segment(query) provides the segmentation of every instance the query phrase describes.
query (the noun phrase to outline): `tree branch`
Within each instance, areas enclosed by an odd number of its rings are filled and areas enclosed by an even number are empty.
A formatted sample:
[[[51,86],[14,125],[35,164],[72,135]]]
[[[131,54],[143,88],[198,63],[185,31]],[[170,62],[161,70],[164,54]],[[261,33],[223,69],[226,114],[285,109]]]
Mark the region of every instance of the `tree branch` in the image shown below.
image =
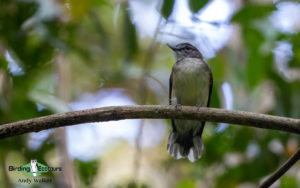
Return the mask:
[[[300,159],[300,147],[297,152],[294,154],[281,166],[272,174],[257,188],[266,188],[270,186],[277,180],[286,172]]]
[[[4,138],[31,132],[36,132],[48,129],[84,123],[109,121],[113,120],[134,119],[191,119],[204,121],[219,122],[233,124],[246,125],[259,128],[280,130],[292,133],[300,134],[300,119],[288,118],[241,111],[231,111],[222,109],[210,108],[202,108],[183,106],[176,110],[174,106],[152,105],[137,105],[135,106],[121,106],[97,108],[93,109],[51,115],[37,118],[10,123],[0,126],[0,138]]]

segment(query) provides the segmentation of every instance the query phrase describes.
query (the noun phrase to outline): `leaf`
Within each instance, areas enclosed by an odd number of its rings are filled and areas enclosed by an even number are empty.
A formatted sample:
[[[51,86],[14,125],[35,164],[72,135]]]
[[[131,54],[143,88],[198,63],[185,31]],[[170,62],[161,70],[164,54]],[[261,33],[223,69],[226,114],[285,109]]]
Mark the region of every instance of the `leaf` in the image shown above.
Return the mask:
[[[239,11],[232,17],[231,22],[247,23],[252,20],[264,17],[268,15],[273,11],[277,9],[276,8],[275,5],[249,5],[244,7]]]
[[[71,14],[74,19],[79,19],[83,17],[87,14],[91,7],[91,0],[82,1],[80,0],[71,0],[69,1],[68,1],[70,6],[70,10]]]
[[[213,74],[214,81],[215,80],[222,80],[225,76],[226,66],[228,66],[227,57],[221,53],[215,57],[209,60],[209,67],[210,67]]]
[[[187,179],[189,180],[184,180],[180,181],[178,185],[177,184],[176,188],[195,188],[196,186],[196,181],[195,180]]]
[[[161,12],[162,16],[166,19],[168,19],[172,12],[174,4],[174,0],[164,0],[163,3],[161,10]]]
[[[290,67],[299,67],[300,65],[300,33],[298,33],[292,36],[294,37],[291,38],[291,42],[293,46],[292,51],[293,49],[294,57],[291,61],[290,63]]]
[[[110,6],[111,5],[110,2],[109,2],[106,0],[92,0],[92,5],[99,6],[97,7],[106,6]]]
[[[260,49],[265,39],[264,38],[261,32],[256,29],[249,27],[244,27],[243,29],[243,33],[245,44],[247,48],[248,57],[247,62],[247,74],[248,82],[250,87],[255,87],[265,76],[266,70],[271,67],[270,66],[272,60],[269,56],[263,55],[260,51]]]
[[[260,54],[256,51],[251,51],[253,52],[250,52],[247,64],[247,72],[248,82],[251,87],[253,87],[257,85],[262,79],[264,75],[263,74],[263,63],[264,63],[260,57],[259,58]]]
[[[86,185],[91,185],[93,182],[94,178],[98,171],[99,166],[98,161],[90,161],[86,162],[78,160],[75,160],[75,163],[77,168],[80,175],[80,176]]]
[[[0,57],[0,69],[6,70],[8,66],[8,63],[4,57]]]
[[[286,175],[282,177],[280,183],[280,187],[283,188],[298,187],[297,184],[297,180],[295,179],[296,178],[290,175]]]
[[[126,51],[127,58],[132,58],[136,53],[138,49],[137,38],[136,29],[134,25],[131,21],[129,13],[129,11],[125,11],[124,22],[124,41],[125,47],[124,47]]]
[[[209,1],[210,0],[189,0],[189,6],[192,12],[195,13],[196,13],[206,5]]]

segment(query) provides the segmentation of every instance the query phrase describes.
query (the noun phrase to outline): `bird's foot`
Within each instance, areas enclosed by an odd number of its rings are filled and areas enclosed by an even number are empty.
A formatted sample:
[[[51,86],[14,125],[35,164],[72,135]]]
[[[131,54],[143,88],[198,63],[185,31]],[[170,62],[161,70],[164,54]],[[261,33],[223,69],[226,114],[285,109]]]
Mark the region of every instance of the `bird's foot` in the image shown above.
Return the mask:
[[[175,104],[175,109],[177,110],[181,109],[182,105],[180,104]]]
[[[202,106],[200,104],[196,104],[197,110],[199,111]]]

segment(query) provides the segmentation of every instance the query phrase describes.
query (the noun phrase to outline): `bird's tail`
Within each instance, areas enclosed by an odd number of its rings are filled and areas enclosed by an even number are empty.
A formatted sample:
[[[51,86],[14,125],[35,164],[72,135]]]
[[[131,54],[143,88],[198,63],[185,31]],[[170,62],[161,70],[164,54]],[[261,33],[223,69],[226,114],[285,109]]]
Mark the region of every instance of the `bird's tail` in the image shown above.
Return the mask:
[[[172,131],[168,139],[167,149],[171,156],[172,156],[177,159],[183,158],[187,157],[191,162],[194,162],[200,158],[201,158],[204,146],[202,140],[201,135],[196,135],[192,137],[185,139],[182,141],[180,141],[178,140],[179,136],[177,132],[173,131]]]

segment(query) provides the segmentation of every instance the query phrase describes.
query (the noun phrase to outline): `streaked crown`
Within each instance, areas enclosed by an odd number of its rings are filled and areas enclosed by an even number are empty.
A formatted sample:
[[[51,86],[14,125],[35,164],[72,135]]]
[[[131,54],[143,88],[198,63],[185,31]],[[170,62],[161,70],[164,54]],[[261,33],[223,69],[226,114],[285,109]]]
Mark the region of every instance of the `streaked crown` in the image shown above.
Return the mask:
[[[202,59],[203,57],[201,53],[197,48],[192,45],[188,43],[182,43],[175,46],[169,45],[168,43],[168,45],[175,53],[177,61],[178,59],[187,58],[200,58]]]

